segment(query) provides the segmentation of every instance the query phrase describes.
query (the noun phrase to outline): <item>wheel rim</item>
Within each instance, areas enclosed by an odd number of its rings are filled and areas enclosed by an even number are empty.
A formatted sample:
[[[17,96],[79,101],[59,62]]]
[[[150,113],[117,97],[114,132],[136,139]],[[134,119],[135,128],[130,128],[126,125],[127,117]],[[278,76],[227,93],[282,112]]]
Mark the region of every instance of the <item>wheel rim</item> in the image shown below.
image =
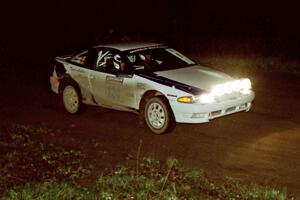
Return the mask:
[[[77,91],[71,86],[66,86],[63,92],[63,100],[66,110],[71,113],[76,113],[78,109],[79,105],[79,99]]]
[[[161,104],[157,103],[151,103],[148,108],[147,112],[148,120],[151,126],[156,129],[160,129],[161,128],[165,125],[166,119],[165,111]]]

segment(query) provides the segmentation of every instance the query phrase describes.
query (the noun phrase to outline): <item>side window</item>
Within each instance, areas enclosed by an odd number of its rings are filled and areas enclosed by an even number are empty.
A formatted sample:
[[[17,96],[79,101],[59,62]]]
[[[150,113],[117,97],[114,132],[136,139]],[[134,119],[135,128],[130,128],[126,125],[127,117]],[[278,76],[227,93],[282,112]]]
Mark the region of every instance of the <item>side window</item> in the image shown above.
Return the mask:
[[[112,71],[114,67],[113,64],[113,53],[111,51],[107,50],[101,50],[98,52],[97,59],[95,65],[95,69],[99,71],[108,71],[106,72]]]
[[[86,60],[87,56],[87,51],[83,51],[85,52],[82,52],[74,56],[70,59],[70,62],[72,62],[79,65],[83,65],[81,66],[85,65]]]
[[[136,55],[128,55],[127,58],[128,59],[130,63],[136,63],[137,59],[136,60]]]

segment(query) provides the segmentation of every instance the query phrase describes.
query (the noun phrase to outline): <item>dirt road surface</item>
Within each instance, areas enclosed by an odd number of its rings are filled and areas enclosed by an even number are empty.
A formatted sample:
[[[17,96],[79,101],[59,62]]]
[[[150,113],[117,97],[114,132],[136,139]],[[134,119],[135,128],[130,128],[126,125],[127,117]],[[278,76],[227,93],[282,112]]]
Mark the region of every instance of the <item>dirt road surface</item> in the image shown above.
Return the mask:
[[[154,156],[158,159],[164,159],[173,155],[186,167],[202,169],[211,177],[218,179],[226,177],[232,177],[245,182],[253,182],[264,184],[275,185],[280,188],[287,187],[288,191],[300,196],[300,75],[286,73],[276,73],[258,72],[250,75],[252,80],[254,89],[256,93],[256,98],[251,111],[247,113],[240,113],[213,120],[209,123],[192,125],[188,124],[177,124],[176,129],[169,134],[158,136],[153,134],[146,128],[138,126],[138,115],[89,106],[82,114],[73,116],[66,113],[61,104],[57,103],[58,97],[49,90],[48,77],[36,74],[27,76],[23,75],[18,76],[11,74],[1,77],[2,87],[0,103],[0,126],[4,127],[11,123],[42,125],[58,131],[55,136],[57,141],[67,145],[73,141],[81,141],[76,145],[81,145],[90,150],[91,154],[99,164],[99,168],[113,166],[119,163],[123,163],[129,155],[136,155],[138,147],[141,143],[141,154]]]

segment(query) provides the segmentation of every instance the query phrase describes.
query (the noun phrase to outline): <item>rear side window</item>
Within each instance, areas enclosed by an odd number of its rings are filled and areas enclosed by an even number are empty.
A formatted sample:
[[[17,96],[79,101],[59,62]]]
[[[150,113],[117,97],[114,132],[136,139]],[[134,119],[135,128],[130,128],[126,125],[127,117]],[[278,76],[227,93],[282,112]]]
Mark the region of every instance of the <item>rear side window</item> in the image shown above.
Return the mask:
[[[75,64],[79,64],[78,65],[84,66],[86,61],[87,55],[87,51],[83,51],[85,52],[82,52],[78,54],[77,54],[70,59],[70,63],[71,62]]]

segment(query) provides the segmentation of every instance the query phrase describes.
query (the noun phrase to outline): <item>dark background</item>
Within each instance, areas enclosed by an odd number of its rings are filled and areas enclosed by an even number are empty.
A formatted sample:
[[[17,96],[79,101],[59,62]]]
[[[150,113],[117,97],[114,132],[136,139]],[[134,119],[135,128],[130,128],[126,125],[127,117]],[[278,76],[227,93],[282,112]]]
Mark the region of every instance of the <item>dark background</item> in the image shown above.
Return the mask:
[[[63,0],[41,1],[35,0],[31,1],[11,1],[4,3],[1,7],[1,23],[0,54],[1,65],[35,65],[45,62],[59,54],[88,47],[94,44],[122,40],[155,40],[167,43],[187,51],[196,51],[203,52],[212,47],[221,49],[222,52],[231,51],[247,53],[256,53],[263,56],[280,56],[296,58],[300,56],[299,22],[300,16],[296,3],[285,1],[264,2],[244,1],[235,2],[225,1],[208,1],[192,0],[180,1],[162,0],[140,1],[136,0],[126,1],[117,0],[103,1],[81,1]]]

